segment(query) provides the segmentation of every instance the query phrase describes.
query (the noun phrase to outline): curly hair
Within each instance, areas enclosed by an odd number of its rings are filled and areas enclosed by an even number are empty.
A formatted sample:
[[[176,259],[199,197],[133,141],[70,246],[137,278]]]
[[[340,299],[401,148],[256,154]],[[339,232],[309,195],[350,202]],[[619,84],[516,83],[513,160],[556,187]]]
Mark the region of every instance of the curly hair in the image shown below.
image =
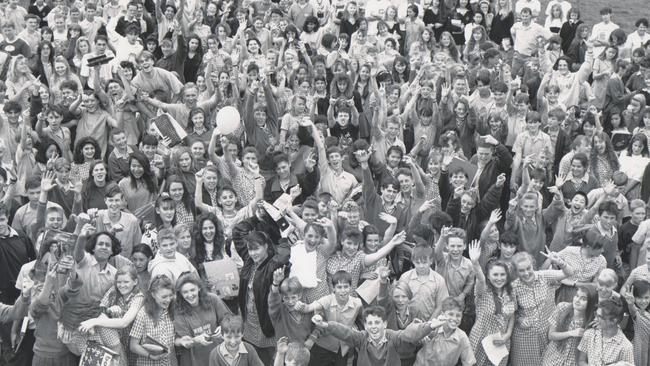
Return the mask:
[[[192,236],[195,244],[196,258],[198,264],[210,259],[207,258],[206,243],[206,239],[202,233],[202,229],[205,222],[208,221],[212,222],[215,228],[215,235],[212,242],[213,246],[213,258],[217,259],[224,256],[224,250],[228,251],[225,247],[225,235],[223,226],[214,213],[205,213],[200,215],[196,218],[192,233]]]

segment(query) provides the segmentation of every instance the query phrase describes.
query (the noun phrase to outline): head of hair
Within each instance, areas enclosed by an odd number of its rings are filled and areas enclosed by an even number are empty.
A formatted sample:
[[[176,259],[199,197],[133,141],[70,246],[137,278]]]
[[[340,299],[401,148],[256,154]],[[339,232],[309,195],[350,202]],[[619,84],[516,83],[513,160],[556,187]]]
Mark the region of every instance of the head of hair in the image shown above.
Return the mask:
[[[182,289],[184,285],[189,284],[195,285],[198,289],[198,306],[203,310],[210,310],[211,306],[210,300],[208,296],[208,292],[204,282],[196,273],[190,272],[185,272],[179,276],[176,282],[176,305],[175,309],[180,314],[191,314],[193,307],[182,297]]]
[[[340,283],[343,284],[347,284],[351,286],[352,286],[352,277],[350,273],[343,270],[340,270],[336,272],[331,276],[331,280],[332,286],[335,286]]]
[[[224,248],[225,250],[225,236],[223,226],[215,214],[211,213],[203,213],[196,218],[193,230],[193,240],[195,244],[196,256],[197,262],[200,263],[207,259],[206,240],[204,237],[202,232],[203,226],[206,222],[211,222],[215,228],[215,233],[213,241],[213,254],[215,257],[220,256],[225,256]]]
[[[93,255],[97,242],[101,236],[107,236],[111,242],[112,251],[111,256],[112,257],[120,254],[122,249],[120,241],[111,233],[104,231],[98,232],[88,237],[85,244],[85,251]]]

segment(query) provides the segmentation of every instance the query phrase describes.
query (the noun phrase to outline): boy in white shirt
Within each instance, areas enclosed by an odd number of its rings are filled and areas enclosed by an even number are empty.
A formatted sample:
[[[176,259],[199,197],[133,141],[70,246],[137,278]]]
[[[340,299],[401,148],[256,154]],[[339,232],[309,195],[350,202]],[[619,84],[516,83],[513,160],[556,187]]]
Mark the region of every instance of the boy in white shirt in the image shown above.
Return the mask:
[[[590,40],[594,45],[594,56],[597,57],[600,55],[609,44],[609,39],[610,35],[614,30],[619,28],[619,26],[611,21],[612,8],[606,7],[600,10],[602,22],[595,24],[593,27],[591,35]]]

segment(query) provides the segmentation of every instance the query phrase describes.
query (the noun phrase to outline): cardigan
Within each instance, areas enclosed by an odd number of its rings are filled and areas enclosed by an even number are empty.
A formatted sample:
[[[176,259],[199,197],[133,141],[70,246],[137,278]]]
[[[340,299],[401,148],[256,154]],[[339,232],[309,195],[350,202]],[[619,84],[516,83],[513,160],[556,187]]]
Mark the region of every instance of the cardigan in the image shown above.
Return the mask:
[[[486,194],[470,212],[467,216],[464,223],[461,222],[461,198],[452,198],[447,205],[446,211],[452,218],[454,227],[464,227],[466,231],[468,241],[480,238],[480,223],[484,218],[488,218],[493,210],[498,208],[502,191],[502,187],[497,187],[495,184],[490,187]]]
[[[246,342],[242,341],[243,346],[245,347],[246,353],[239,353],[239,357],[237,361],[233,363],[233,365],[228,364],[223,358],[219,352],[219,346],[214,347],[210,354],[209,359],[209,366],[264,366],[253,346]]]

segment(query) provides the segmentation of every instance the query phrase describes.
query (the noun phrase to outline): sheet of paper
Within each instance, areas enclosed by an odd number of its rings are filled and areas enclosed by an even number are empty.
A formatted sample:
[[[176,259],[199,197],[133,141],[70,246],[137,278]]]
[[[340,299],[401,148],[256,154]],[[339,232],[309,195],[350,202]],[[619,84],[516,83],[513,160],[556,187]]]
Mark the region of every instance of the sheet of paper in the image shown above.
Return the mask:
[[[367,280],[357,287],[356,291],[360,298],[361,298],[369,304],[378,296],[380,287],[379,279],[374,280]]]
[[[502,360],[504,358],[508,356],[509,352],[505,345],[499,346],[494,345],[493,341],[498,334],[492,334],[487,336],[482,340],[482,344],[485,352],[491,362],[496,366],[498,366]]]

